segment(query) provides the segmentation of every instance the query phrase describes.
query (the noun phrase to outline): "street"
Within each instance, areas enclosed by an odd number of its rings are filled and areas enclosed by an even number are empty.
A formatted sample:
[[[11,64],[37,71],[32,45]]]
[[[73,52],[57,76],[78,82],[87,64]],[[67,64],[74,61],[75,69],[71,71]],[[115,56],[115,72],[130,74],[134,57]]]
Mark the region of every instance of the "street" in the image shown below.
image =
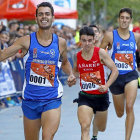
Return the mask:
[[[62,98],[62,103],[63,101],[61,112],[62,112],[60,125],[58,130],[55,136],[54,140],[80,140],[80,136],[81,132],[79,123],[77,117],[77,103],[73,103],[73,99],[78,98],[79,86],[78,84],[70,88],[66,85],[65,87],[64,85],[64,94]],[[22,111],[20,106],[15,106],[7,108],[1,110],[0,113],[0,140],[24,140],[23,121],[23,116]],[[124,140],[125,138],[125,119],[126,115],[125,115],[121,118],[117,118],[115,112],[111,94],[110,95],[110,100],[111,102],[108,113],[108,120],[107,127],[105,132],[99,132],[98,136],[98,140]],[[135,122],[133,132],[131,138],[131,140],[138,140],[140,136],[140,109],[140,90],[138,89],[137,99],[136,100],[134,108],[135,116]],[[92,136],[92,126],[91,124],[90,136]],[[40,134],[40,140],[41,140],[41,132]]]

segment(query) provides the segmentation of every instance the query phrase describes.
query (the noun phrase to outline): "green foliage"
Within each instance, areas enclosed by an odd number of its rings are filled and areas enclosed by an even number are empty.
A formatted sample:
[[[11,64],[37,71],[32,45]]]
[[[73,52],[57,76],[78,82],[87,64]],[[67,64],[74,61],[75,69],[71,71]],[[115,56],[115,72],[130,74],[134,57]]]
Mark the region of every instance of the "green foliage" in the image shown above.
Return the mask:
[[[77,6],[78,10],[79,20],[85,23],[87,20],[87,16],[90,15],[91,15],[91,2],[93,1],[94,3],[94,9],[96,17],[98,16],[101,10],[103,10],[103,9],[105,5],[105,1],[107,2],[107,6],[106,11],[107,9],[107,14],[106,19],[108,23],[109,23],[111,20],[114,25],[117,20],[117,16],[121,8],[126,7],[128,7],[132,9],[133,11],[133,21],[138,21],[138,19],[140,15],[140,7],[139,9],[140,4],[140,0],[81,0],[77,0]]]
[[[118,3],[117,0],[112,1],[114,0],[108,0],[107,11],[107,15],[109,19],[110,19],[116,15],[117,15],[120,9],[124,7],[128,7],[132,9],[133,11],[133,20],[136,20],[137,22],[140,13],[139,4],[140,6],[140,1],[138,0],[120,0]]]

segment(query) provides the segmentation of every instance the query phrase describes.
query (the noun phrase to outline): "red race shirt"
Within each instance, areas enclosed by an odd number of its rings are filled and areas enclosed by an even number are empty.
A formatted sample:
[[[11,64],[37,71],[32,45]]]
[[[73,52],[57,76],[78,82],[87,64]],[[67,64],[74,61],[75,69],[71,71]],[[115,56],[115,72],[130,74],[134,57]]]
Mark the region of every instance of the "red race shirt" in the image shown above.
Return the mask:
[[[83,91],[89,94],[103,94],[107,93],[107,91],[103,93],[98,90],[98,87],[101,85],[105,85],[107,77],[106,73],[106,69],[104,65],[102,64],[101,64],[99,56],[99,52],[100,48],[98,47],[94,47],[94,50],[93,55],[90,61],[89,59],[88,61],[84,59],[83,58],[81,54],[82,54],[82,50],[77,53],[77,68],[80,74],[80,85],[81,91]]]

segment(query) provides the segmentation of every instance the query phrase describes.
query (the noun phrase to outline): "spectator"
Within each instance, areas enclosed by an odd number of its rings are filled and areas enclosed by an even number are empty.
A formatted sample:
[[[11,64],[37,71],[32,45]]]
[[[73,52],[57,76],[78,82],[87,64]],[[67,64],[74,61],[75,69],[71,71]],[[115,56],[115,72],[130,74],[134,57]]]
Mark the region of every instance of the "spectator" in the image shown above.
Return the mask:
[[[17,35],[21,36],[20,37],[24,36],[24,28],[18,27],[17,30]]]
[[[30,33],[38,31],[37,30],[37,28],[35,24],[31,25],[30,24],[29,29]]]
[[[0,43],[2,51],[3,49],[8,47],[8,44],[7,44],[9,37],[9,33],[6,31],[2,31],[0,34]]]
[[[18,26],[17,22],[13,21],[9,23],[9,31],[10,33],[14,32],[14,34],[17,30]]]
[[[114,30],[114,26],[109,26],[107,30],[107,32],[112,32]]]
[[[57,25],[53,25],[52,28],[54,28],[54,32],[55,34],[58,30]]]
[[[29,35],[30,33],[29,29],[29,25],[24,25],[24,35]]]

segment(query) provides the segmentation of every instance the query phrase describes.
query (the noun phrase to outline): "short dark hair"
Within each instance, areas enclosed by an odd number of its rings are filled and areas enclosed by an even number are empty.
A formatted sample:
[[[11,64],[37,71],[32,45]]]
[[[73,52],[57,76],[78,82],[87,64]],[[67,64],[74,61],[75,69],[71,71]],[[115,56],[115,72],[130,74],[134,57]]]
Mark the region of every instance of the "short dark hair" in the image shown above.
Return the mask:
[[[3,25],[1,30],[0,33],[4,31],[6,31],[6,27],[7,26]]]
[[[9,32],[7,31],[1,31],[0,34],[5,34],[9,36]]]
[[[18,23],[15,22],[10,22],[9,24],[9,28],[10,28],[14,25]]]
[[[37,5],[36,14],[36,18],[37,16],[39,6],[40,7],[49,7],[51,10],[52,16],[54,16],[54,9],[51,3],[47,2],[43,2]]]
[[[17,30],[18,31],[21,29],[25,30],[23,29],[25,28],[19,27],[18,27]]]
[[[89,27],[93,27],[98,28],[96,29],[100,32],[99,28],[94,24],[90,24]]]
[[[84,35],[93,36],[94,39],[94,34],[95,35],[93,30],[92,27],[85,26],[80,30],[79,34],[80,32],[80,39],[82,35]]]
[[[119,13],[119,18],[120,16],[120,14],[124,12],[128,13],[128,15],[129,13],[132,20],[132,10],[130,8],[124,7],[126,8],[122,8]]]

